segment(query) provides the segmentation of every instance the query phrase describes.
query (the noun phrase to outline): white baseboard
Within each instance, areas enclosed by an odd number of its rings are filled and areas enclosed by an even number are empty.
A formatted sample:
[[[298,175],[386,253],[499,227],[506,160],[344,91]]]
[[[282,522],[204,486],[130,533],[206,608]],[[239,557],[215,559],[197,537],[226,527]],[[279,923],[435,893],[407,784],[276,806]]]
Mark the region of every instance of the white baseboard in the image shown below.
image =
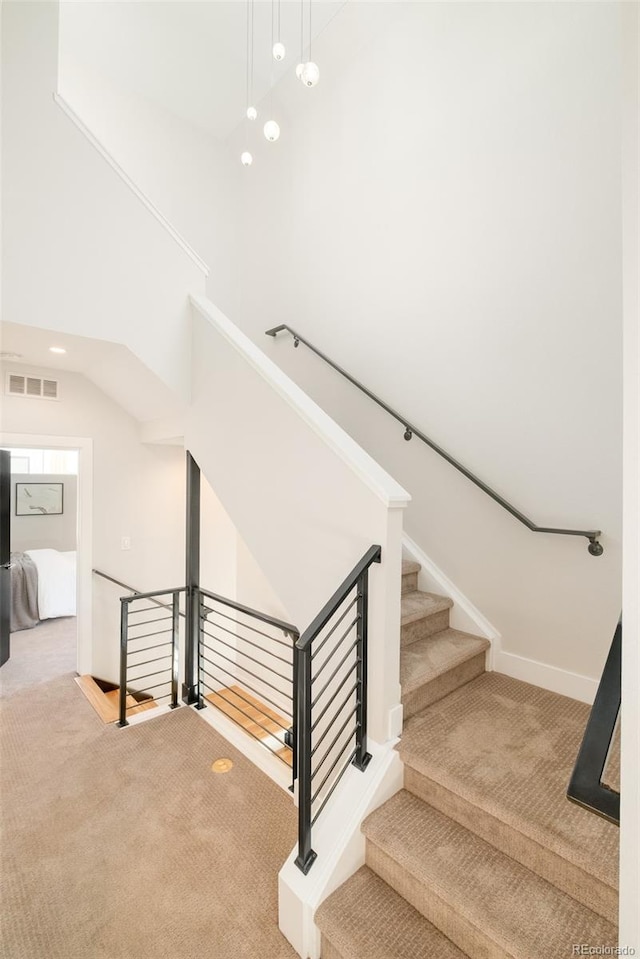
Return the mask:
[[[589,704],[593,703],[598,686],[598,681],[591,678],[534,660],[523,657],[497,648],[494,653],[493,669],[497,672],[548,690]]]
[[[407,534],[403,532],[403,548],[421,567],[418,577],[418,585],[421,590],[442,594],[452,599],[454,604],[450,613],[450,623],[453,628],[484,637],[492,643],[488,656],[487,669],[494,669],[493,657],[494,651],[501,644],[501,634],[468,598]]]
[[[452,627],[490,639],[491,647],[487,655],[487,670],[492,670],[519,680],[592,705],[597,689],[598,681],[585,676],[506,651],[503,647],[502,635],[464,594],[409,536],[403,534],[403,546],[407,553],[421,565],[418,581],[419,588],[426,591],[440,593],[451,598],[455,605],[451,608],[450,620]]]

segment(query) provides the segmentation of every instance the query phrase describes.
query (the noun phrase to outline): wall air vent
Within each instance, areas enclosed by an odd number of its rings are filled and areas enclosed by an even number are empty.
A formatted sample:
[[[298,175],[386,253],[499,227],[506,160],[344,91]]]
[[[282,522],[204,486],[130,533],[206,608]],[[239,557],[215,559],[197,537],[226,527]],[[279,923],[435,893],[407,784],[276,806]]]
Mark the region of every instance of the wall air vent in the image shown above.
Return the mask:
[[[23,375],[14,373],[8,373],[6,379],[6,384],[5,391],[8,395],[26,397],[54,400],[59,399],[59,382],[55,380]]]

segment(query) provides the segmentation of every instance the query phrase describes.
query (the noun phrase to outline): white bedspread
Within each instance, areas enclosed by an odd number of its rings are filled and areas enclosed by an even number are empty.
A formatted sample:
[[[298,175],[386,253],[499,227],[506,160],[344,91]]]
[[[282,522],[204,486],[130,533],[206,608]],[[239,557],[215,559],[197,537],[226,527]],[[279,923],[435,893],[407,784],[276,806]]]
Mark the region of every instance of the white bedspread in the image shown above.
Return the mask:
[[[76,551],[61,552],[53,549],[36,549],[26,551],[36,565],[38,573],[38,602],[39,616],[41,620],[50,618],[76,615]]]

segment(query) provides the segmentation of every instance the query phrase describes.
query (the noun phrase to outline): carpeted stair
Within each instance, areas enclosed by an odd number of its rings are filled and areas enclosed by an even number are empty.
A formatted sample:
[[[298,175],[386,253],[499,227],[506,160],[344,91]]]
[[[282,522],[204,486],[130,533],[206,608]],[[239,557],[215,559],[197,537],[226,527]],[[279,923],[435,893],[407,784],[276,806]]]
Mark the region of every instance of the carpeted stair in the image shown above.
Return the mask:
[[[403,563],[401,682],[406,724],[399,750],[405,766],[405,788],[365,819],[366,865],[326,900],[315,913],[322,935],[323,959],[562,959],[573,954],[574,945],[615,946],[616,939],[618,828],[567,801],[566,787],[589,713],[589,706],[498,674],[483,672],[487,641],[449,628],[450,600],[417,590],[418,563]]]

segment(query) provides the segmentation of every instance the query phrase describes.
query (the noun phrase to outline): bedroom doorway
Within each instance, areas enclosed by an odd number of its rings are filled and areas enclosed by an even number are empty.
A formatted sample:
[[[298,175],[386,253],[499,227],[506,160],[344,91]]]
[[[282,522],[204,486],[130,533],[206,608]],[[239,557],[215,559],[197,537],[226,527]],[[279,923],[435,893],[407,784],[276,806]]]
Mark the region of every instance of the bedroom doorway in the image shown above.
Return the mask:
[[[11,588],[10,619],[11,660],[1,674],[3,690],[9,692],[71,672],[79,671],[91,652],[90,551],[90,507],[91,441],[67,437],[44,437],[4,434],[1,441],[10,458],[10,488]]]

